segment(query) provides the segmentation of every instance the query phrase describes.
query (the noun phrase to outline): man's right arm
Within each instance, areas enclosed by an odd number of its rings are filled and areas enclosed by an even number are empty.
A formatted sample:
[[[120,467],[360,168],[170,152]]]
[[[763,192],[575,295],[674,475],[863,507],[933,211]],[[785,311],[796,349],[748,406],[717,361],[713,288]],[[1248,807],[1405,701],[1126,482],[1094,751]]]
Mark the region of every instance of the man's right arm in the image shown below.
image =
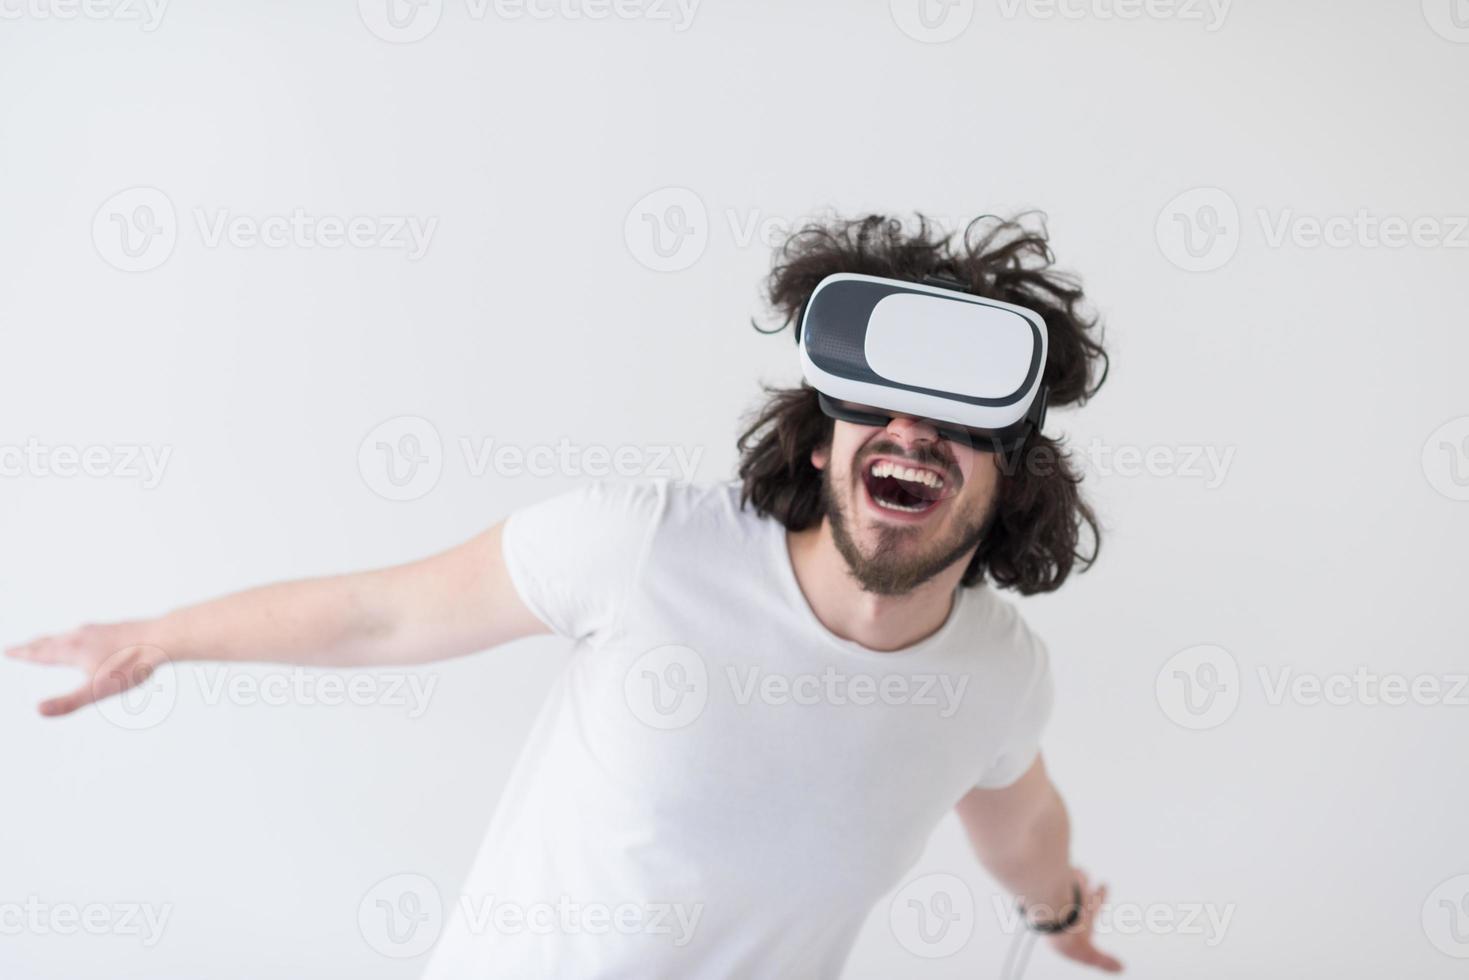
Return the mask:
[[[163,662],[197,660],[282,662],[320,667],[377,666],[431,662],[475,652],[550,630],[525,606],[511,580],[502,552],[503,522],[455,548],[415,562],[371,571],[270,585],[185,607],[155,619],[84,627],[7,649],[7,655],[32,662],[76,667],[88,675],[88,682],[73,692],[44,702],[39,708],[45,715],[61,715],[139,683]]]

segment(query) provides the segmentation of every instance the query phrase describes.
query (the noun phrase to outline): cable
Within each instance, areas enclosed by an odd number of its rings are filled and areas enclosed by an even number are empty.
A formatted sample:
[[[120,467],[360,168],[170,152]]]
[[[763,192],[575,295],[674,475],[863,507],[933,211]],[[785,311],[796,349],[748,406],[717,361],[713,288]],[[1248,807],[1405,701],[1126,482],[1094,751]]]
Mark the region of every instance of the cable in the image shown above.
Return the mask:
[[[1021,980],[1039,935],[1037,932],[1027,931],[1024,936],[1024,940],[1021,945],[1020,954],[1014,968],[1014,974],[1006,980]]]

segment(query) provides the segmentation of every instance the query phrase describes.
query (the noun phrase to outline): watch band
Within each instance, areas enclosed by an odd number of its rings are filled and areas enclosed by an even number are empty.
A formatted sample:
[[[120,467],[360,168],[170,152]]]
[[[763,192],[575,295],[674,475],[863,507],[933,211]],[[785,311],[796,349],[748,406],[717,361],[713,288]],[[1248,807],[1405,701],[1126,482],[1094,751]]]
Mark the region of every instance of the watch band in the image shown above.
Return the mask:
[[[1027,926],[1033,931],[1044,934],[1053,934],[1063,932],[1076,924],[1081,917],[1082,905],[1082,897],[1079,885],[1073,882],[1073,901],[1060,918],[1047,922],[1035,922],[1026,917]],[[1023,903],[1017,903],[1023,917],[1027,913]]]

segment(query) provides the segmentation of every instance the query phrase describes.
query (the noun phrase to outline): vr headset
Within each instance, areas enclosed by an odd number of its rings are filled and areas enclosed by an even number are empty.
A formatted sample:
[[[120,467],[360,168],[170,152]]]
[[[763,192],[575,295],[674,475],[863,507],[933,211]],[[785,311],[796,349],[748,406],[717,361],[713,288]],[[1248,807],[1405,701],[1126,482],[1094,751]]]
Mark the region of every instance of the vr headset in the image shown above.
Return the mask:
[[[967,293],[961,283],[933,275],[918,283],[842,272],[823,278],[811,295],[796,334],[804,380],[817,391],[822,411],[830,417],[863,425],[885,426],[896,416],[921,418],[935,425],[941,438],[967,444],[980,451],[1008,452],[1018,448],[1044,425],[1048,390],[1041,379],[1047,356],[1047,332],[1043,319],[1033,310]]]

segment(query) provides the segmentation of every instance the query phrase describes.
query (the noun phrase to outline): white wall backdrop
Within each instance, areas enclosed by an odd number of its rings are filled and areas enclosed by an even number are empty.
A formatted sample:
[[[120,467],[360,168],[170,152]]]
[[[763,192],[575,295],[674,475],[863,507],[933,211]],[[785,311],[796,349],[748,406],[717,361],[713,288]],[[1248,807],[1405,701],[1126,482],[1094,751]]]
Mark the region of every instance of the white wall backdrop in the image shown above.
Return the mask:
[[[1079,272],[1106,320],[1115,369],[1094,404],[1052,417],[1086,459],[1109,533],[1096,569],[1022,608],[1051,644],[1059,682],[1046,756],[1073,810],[1077,860],[1113,885],[1105,941],[1138,977],[1457,977],[1469,966],[1464,570],[1469,538],[1469,192],[1466,188],[1469,13],[1463,2],[1020,0],[937,4],[543,0],[210,4],[192,0],[0,0],[0,645],[86,622],[138,617],[251,584],[401,561],[459,542],[525,503],[574,485],[615,451],[640,474],[730,476],[739,421],[766,382],[796,379],[792,340],[750,330],[772,239],[814,213],[921,210],[954,222],[988,212],[1045,209],[1061,264]],[[7,978],[414,978],[423,964],[373,920],[374,885],[391,875],[420,875],[453,896],[565,644],[541,639],[350,690],[276,668],[177,667],[150,700],[43,721],[33,704],[77,677],[0,662],[0,974]],[[948,820],[908,880],[973,900],[949,955],[930,958],[889,901],[876,907],[849,965],[850,978],[993,976],[1008,942],[994,889]],[[1082,975],[1042,948],[1032,977]],[[426,461],[389,469],[380,442]],[[500,447],[531,451],[532,474]]]

